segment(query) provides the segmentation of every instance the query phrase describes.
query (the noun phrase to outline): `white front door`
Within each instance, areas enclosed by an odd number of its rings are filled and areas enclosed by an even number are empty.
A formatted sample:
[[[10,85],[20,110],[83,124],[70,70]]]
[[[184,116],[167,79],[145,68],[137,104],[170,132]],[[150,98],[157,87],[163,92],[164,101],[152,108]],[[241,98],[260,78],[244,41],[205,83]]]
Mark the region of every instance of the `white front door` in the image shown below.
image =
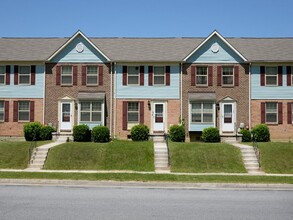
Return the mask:
[[[154,129],[153,127],[154,132],[157,131],[164,131],[165,129],[165,116],[164,111],[165,113],[164,107],[165,109],[165,103],[154,103],[153,119]]]
[[[60,111],[60,130],[71,130],[72,128],[72,103],[70,102],[61,102]]]
[[[221,118],[221,128],[222,132],[234,132],[235,130],[235,121],[236,115],[235,102],[231,102],[233,103],[222,103],[221,106],[221,113],[222,111]]]

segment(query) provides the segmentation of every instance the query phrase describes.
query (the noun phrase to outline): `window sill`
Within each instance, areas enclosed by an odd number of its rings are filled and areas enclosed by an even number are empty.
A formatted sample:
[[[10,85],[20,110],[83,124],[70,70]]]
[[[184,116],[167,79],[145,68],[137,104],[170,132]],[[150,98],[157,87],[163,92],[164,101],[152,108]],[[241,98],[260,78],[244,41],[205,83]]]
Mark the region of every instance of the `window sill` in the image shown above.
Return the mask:
[[[86,87],[98,87],[98,84],[87,84]]]
[[[272,126],[276,126],[280,125],[276,122],[275,123],[273,122],[269,122],[271,123],[266,122],[266,125]]]
[[[196,87],[201,88],[207,88],[209,86],[207,85],[203,85],[197,84]]]
[[[74,85],[61,85],[61,87],[72,87]]]
[[[233,85],[222,85],[222,88],[232,88],[236,86]]]

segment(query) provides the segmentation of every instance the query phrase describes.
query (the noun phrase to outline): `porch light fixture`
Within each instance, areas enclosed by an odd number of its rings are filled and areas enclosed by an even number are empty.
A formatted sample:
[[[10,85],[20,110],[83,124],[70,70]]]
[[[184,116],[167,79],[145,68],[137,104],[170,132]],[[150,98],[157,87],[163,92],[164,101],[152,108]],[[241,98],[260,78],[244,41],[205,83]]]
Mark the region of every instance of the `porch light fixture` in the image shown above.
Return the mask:
[[[148,100],[148,109],[151,110],[151,107],[150,100]]]

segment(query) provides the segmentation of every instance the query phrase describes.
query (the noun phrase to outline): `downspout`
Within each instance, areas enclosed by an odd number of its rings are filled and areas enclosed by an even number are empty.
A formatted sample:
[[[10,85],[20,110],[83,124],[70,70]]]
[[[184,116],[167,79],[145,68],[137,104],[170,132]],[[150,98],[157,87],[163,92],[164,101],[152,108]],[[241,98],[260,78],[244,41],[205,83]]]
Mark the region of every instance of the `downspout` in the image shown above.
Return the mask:
[[[183,120],[183,112],[182,97],[182,90],[183,92],[182,85],[182,63],[180,63],[180,119],[181,119],[180,123],[182,124]]]
[[[44,87],[43,94],[43,122],[42,122],[44,125],[45,121],[45,104],[46,90],[46,63],[44,63],[44,82],[43,89]]]
[[[112,138],[112,127],[113,113],[112,102],[113,102],[112,98],[113,100],[113,84],[112,86],[113,78],[112,80],[113,74],[113,65],[114,64],[110,63],[110,69],[111,67],[110,74],[111,74],[110,77],[110,123],[109,128],[110,126],[110,135]]]
[[[113,65],[114,73],[114,84],[113,88],[114,86],[113,92],[114,90],[113,94],[114,104],[113,102],[114,107],[114,111],[113,126],[113,136],[115,139],[116,135],[116,89],[117,91],[116,86],[116,64],[114,61]]]
[[[251,130],[251,63],[249,63],[249,130]]]

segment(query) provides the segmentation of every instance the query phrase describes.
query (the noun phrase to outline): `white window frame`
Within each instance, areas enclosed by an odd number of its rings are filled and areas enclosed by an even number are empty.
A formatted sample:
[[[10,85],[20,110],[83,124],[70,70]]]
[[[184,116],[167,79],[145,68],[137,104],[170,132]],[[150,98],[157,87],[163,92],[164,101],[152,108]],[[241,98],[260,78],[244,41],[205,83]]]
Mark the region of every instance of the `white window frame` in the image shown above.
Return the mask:
[[[192,101],[194,102],[190,102],[190,123],[195,124],[214,124],[215,118],[215,103],[210,101],[204,101],[200,102]],[[200,107],[200,112],[198,114],[202,115],[201,116],[201,118],[200,122],[193,122],[192,119],[192,115],[197,113],[196,111],[195,113],[195,109],[191,108],[193,107],[193,104],[199,104],[201,108]],[[204,122],[204,115],[205,113],[208,114],[212,114],[212,121]],[[204,110],[204,105],[206,104],[210,104],[212,105],[211,112],[205,112]]]
[[[18,101],[18,121],[21,122],[29,122],[30,120],[30,101]],[[20,118],[20,114],[21,112],[25,112],[28,113],[28,119],[22,120]],[[21,105],[20,104],[22,103],[28,103],[28,109],[20,109]]]
[[[82,100],[78,103],[80,104],[79,115],[79,121],[85,123],[87,122],[92,123],[99,122],[103,125],[104,124],[103,115],[103,102],[101,101],[84,101]],[[90,117],[90,120],[86,121],[82,121],[82,113],[87,113],[85,112],[89,113]],[[93,113],[100,113],[101,117],[101,120],[99,121],[93,121]],[[90,103],[90,109],[88,110],[82,110],[82,103]],[[101,110],[93,110],[93,103],[100,103],[101,108],[99,109]]]
[[[19,66],[18,80],[18,84],[21,85],[30,85],[31,83],[31,66]],[[24,68],[28,68],[29,69],[29,73],[22,73],[22,69]],[[25,77],[28,77],[28,81],[27,83],[23,83],[21,79]]]
[[[98,72],[98,66],[87,66],[86,77],[86,85],[93,86],[99,85],[98,84],[98,79],[99,81]],[[96,83],[91,83],[89,82],[88,77],[96,77]],[[89,68],[96,68],[96,72],[95,73],[91,73],[89,72]]]
[[[206,66],[197,66],[196,69],[197,67],[196,76],[196,85],[201,86],[207,86],[208,84],[208,67]],[[199,83],[198,77],[204,77],[206,78],[206,82],[205,84],[201,83]],[[205,69],[206,73],[205,71],[206,74],[199,74],[201,69]]]
[[[222,66],[222,85],[225,86],[234,86],[234,67],[232,66]],[[226,77],[232,78],[232,83],[227,84],[227,82],[226,84],[224,78],[228,78]],[[229,69],[227,68],[232,69],[232,74],[231,76],[230,71],[228,72],[227,70],[227,73],[229,73],[229,75],[227,74],[224,75],[224,74],[226,71],[223,70],[227,69]]]
[[[6,83],[6,70],[5,66],[0,66],[0,77],[1,79],[3,76],[3,83],[0,82],[0,85],[5,85]],[[1,70],[3,67],[3,71],[1,71]]]
[[[69,85],[73,85],[73,66],[71,65],[63,65],[65,66],[61,66],[61,75],[60,73],[61,81],[61,85],[66,85],[64,86]],[[71,83],[63,83],[63,76],[65,77],[69,77],[70,75],[71,79]],[[70,67],[71,69],[71,73],[65,73],[63,72],[63,68],[67,67],[65,68]]]
[[[154,66],[153,73],[153,85],[156,86],[162,86],[166,85],[166,67],[164,66]],[[155,78],[157,77],[164,77],[163,83],[156,83],[156,82]],[[163,74],[160,74],[156,73],[156,69],[158,68],[163,68]]]
[[[266,66],[265,69],[265,85],[268,86],[278,86],[278,67],[276,66]],[[275,84],[268,84],[267,82],[267,80],[268,82],[267,77],[275,78],[276,82]],[[269,68],[273,68],[275,69],[275,73],[274,75],[270,75],[268,74],[268,70]]]
[[[2,100],[0,100],[0,104],[1,103],[3,107],[0,107],[0,113],[1,113],[3,117],[1,118],[0,116],[0,122],[4,122],[5,118],[5,102]]]
[[[134,126],[138,124],[139,124],[140,116],[140,107],[139,102],[127,102],[127,129],[129,130]],[[133,113],[137,114],[137,121],[129,121],[129,114],[135,114]],[[129,110],[130,105],[134,103],[137,104],[137,110]]]
[[[127,85],[133,86],[137,86],[140,85],[140,67],[138,66],[127,66]],[[129,77],[136,77],[136,74],[137,74],[137,83],[129,83],[130,79],[129,81]],[[138,73],[133,74],[129,74],[130,67],[131,68],[136,68],[134,69],[138,71],[136,72]]]
[[[278,103],[276,102],[266,102],[265,105],[265,118],[266,124],[278,124]],[[268,114],[275,114],[276,116],[276,121],[268,121],[267,119],[268,115],[267,117]],[[276,106],[275,111],[274,111],[267,109],[267,105],[270,104],[274,104]]]

